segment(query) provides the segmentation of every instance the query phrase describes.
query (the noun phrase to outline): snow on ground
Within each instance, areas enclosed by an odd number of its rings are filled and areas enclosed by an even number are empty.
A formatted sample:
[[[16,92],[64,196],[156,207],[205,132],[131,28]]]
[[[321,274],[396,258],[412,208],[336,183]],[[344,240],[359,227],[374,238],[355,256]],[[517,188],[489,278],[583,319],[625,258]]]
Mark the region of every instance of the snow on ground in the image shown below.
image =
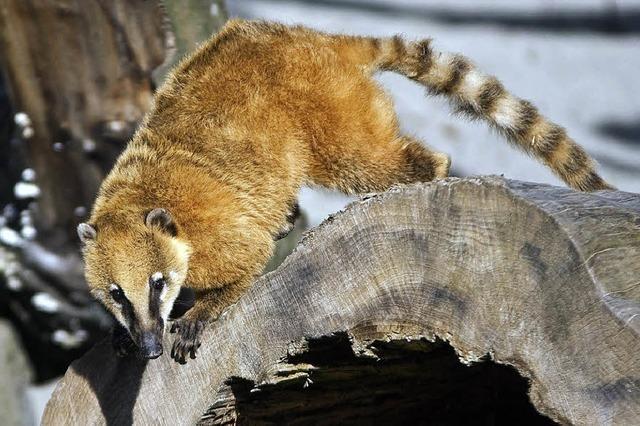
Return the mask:
[[[546,116],[567,128],[570,134],[597,159],[603,176],[620,189],[640,193],[640,1],[627,0],[616,2],[604,0],[569,1],[531,0],[514,2],[505,0],[487,1],[451,0],[446,2],[409,0],[330,0],[313,2],[309,0],[241,0],[229,3],[232,15],[304,24],[325,31],[384,36],[400,33],[409,38],[433,37],[436,49],[465,53],[484,71],[499,77],[514,94],[534,102]],[[446,102],[440,99],[426,98],[422,88],[400,76],[385,74],[379,79],[394,97],[403,130],[419,138],[438,150],[452,154],[454,174],[461,176],[483,174],[502,174],[511,178],[562,185],[545,167],[512,148],[482,123],[472,123],[451,115]],[[329,213],[340,208],[348,201],[348,197],[306,190],[301,195],[301,205],[310,216],[311,225],[315,225]],[[608,28],[608,19],[617,16],[623,21],[623,28]]]

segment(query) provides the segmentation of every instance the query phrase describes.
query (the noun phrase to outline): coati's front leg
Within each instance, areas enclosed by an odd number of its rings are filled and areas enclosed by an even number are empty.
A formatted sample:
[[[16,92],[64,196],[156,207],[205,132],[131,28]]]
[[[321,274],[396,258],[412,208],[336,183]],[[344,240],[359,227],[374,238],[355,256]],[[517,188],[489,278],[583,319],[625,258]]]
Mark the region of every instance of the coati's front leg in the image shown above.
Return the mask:
[[[175,333],[176,335],[171,352],[171,357],[177,362],[181,364],[186,364],[187,358],[195,359],[197,350],[201,345],[201,340],[202,334],[207,325],[218,318],[221,312],[230,305],[236,302],[240,295],[244,293],[250,282],[237,282],[218,288],[207,291],[197,291],[195,305],[180,318],[174,321],[170,329],[170,333]]]

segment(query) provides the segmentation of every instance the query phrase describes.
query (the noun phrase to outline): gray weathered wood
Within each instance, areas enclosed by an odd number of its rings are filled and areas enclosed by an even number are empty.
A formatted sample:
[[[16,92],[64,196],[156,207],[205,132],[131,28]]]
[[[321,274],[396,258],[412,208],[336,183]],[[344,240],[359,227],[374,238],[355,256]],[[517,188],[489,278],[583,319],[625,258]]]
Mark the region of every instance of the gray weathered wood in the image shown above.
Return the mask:
[[[448,341],[462,362],[483,365],[487,355],[494,363],[510,365],[530,381],[530,399],[538,411],[559,422],[578,424],[638,424],[640,410],[640,195],[618,192],[586,194],[555,187],[490,177],[446,180],[433,183],[399,187],[358,201],[311,232],[277,270],[259,279],[247,294],[206,331],[198,359],[180,367],[166,355],[147,364],[133,359],[117,360],[105,341],[72,365],[52,396],[44,416],[44,424],[136,423],[141,424],[194,424],[209,409],[205,424],[227,424],[243,416],[236,406],[233,386],[259,387],[286,379],[289,410],[301,409],[292,398],[314,388],[314,377],[321,377],[323,357],[305,357],[305,345],[341,331],[362,365],[379,355],[381,346],[417,338],[423,352],[437,339]],[[330,404],[315,413],[316,424],[331,414]],[[324,354],[328,358],[341,356],[338,350]],[[406,345],[395,352],[416,349]],[[249,403],[247,413],[259,409]],[[428,362],[421,370],[430,375]],[[235,376],[230,387],[223,384]],[[434,364],[433,375],[441,366]]]

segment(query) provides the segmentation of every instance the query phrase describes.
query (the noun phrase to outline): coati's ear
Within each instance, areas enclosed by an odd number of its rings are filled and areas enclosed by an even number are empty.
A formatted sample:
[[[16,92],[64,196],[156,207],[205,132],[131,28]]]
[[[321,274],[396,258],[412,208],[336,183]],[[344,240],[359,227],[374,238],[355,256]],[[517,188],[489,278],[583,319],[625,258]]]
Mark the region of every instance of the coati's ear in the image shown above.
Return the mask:
[[[155,208],[148,213],[146,217],[145,222],[148,227],[154,227],[173,236],[177,236],[177,227],[170,214],[166,209],[162,208]]]
[[[77,228],[77,233],[79,238],[83,245],[91,241],[95,240],[97,233],[95,227],[87,223],[80,223]]]

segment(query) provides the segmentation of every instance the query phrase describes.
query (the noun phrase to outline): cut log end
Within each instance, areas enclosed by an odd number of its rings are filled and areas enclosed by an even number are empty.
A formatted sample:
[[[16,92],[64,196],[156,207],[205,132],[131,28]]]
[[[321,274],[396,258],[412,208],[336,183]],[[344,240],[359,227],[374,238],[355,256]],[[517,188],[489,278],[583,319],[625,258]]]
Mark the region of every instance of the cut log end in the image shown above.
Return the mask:
[[[72,365],[47,406],[43,423],[137,422],[151,425],[169,419],[174,423],[228,424],[239,422],[335,423],[339,419],[392,421],[409,420],[496,422],[546,424],[553,422],[579,424],[607,423],[632,424],[640,415],[640,285],[640,196],[616,191],[581,194],[564,188],[491,178],[449,179],[428,184],[404,186],[358,201],[311,232],[277,270],[263,277],[207,331],[198,358],[182,367],[166,357],[147,363],[131,359],[117,360],[105,342]]]

